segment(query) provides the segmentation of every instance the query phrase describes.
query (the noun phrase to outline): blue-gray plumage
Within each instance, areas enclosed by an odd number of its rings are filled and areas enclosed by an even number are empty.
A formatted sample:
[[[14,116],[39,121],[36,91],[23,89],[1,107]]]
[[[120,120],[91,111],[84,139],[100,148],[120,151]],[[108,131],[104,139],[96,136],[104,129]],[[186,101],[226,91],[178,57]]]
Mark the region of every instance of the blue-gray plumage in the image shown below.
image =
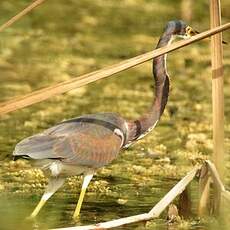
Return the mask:
[[[114,160],[118,155],[121,149],[126,148],[131,144],[135,142],[151,131],[159,120],[167,103],[169,90],[169,79],[166,68],[166,54],[153,59],[153,73],[155,86],[155,97],[149,111],[138,119],[133,121],[127,121],[118,114],[114,113],[102,113],[86,115],[62,122],[46,130],[42,133],[27,138],[18,143],[13,154],[16,157],[25,157],[30,159],[40,168],[50,175],[49,183],[46,190],[39,203],[30,216],[35,217],[44,204],[63,183],[67,176],[84,174],[84,179],[82,189],[74,215],[74,219],[79,215],[81,206],[86,189],[96,169],[106,165]],[[168,23],[158,43],[157,48],[169,45],[175,35],[189,37],[195,33],[192,28],[188,26],[182,21],[175,20]]]
[[[97,114],[87,115],[70,120],[65,121],[53,127],[48,129],[42,133],[25,139],[17,144],[13,155],[23,155],[36,160],[49,159],[58,159],[64,164],[79,165],[91,167],[96,169],[110,163],[117,155],[120,148],[124,145],[126,140],[127,128],[125,125],[125,120],[115,113],[101,113]],[[121,133],[115,133],[117,129]]]

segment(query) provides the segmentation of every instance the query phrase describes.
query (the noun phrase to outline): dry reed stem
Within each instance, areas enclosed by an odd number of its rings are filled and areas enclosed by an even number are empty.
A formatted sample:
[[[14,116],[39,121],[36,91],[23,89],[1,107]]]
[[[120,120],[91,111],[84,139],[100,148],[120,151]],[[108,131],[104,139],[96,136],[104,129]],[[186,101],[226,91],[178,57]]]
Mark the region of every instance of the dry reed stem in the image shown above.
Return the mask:
[[[80,76],[67,81],[65,81],[55,85],[35,91],[26,95],[9,100],[0,104],[0,115],[8,113],[28,106],[48,99],[49,98],[66,92],[90,83],[95,81],[115,74],[145,62],[153,58],[172,51],[188,45],[190,44],[208,37],[214,34],[221,32],[230,28],[230,22],[223,25],[207,31],[201,33],[194,36],[189,39],[176,42],[166,47],[163,47],[155,50],[135,57],[121,62],[117,64],[107,67],[97,71],[86,74]]]
[[[199,216],[203,216],[207,214],[208,214],[208,203],[210,191],[210,185],[211,179],[209,173],[209,169],[207,165],[208,164],[204,164],[201,169],[200,173],[199,184],[199,192],[200,198],[198,206],[198,214]]]
[[[212,74],[212,102],[213,124],[213,161],[216,166],[221,177],[223,180],[223,173],[224,169],[223,165],[224,161],[224,107],[223,76],[223,61],[222,38],[222,34],[220,33],[211,37],[211,52]],[[213,28],[217,26],[221,25],[221,9],[220,0],[210,0],[210,27]],[[214,213],[218,214],[219,212],[221,195],[219,191],[214,189],[214,194],[215,198],[213,203],[213,207]]]
[[[223,56],[222,41],[222,37],[221,33],[211,36],[211,52],[212,74],[212,90],[213,112],[213,137],[214,145],[213,160],[222,178],[223,170],[223,166],[222,168],[224,156],[224,105],[223,82]],[[210,0],[211,27],[211,28],[215,28],[215,27],[220,25],[221,23],[220,0]]]
[[[219,174],[216,167],[214,166],[216,165],[211,162],[212,161],[207,160],[206,163],[209,169],[210,173],[210,174],[215,185],[220,192],[222,196],[223,197],[230,202],[230,192],[226,190],[224,184],[222,182]]]
[[[0,26],[0,32],[1,32],[5,29],[10,26],[21,18],[27,14],[33,9],[44,2],[46,0],[37,0],[35,1],[28,6],[23,10],[13,17],[7,21],[7,22]]]

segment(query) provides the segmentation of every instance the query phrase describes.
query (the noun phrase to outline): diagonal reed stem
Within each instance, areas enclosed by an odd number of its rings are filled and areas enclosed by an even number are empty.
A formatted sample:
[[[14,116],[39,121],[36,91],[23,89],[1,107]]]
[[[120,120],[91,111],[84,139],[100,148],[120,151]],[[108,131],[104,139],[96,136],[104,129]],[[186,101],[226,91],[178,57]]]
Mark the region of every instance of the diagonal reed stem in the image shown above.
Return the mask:
[[[115,74],[130,68],[145,62],[151,59],[161,55],[165,53],[171,52],[182,47],[189,45],[195,42],[203,39],[225,30],[230,29],[230,22],[220,26],[203,32],[194,36],[189,39],[176,42],[166,47],[163,47],[132,58],[126,60],[114,65],[107,67],[103,68],[103,69],[86,74],[74,78],[46,88],[41,89],[20,97],[18,97],[2,103],[0,103],[0,115],[1,115],[20,109],[39,102],[46,100],[51,97],[64,93],[71,90],[82,86],[98,80],[104,78],[108,77]]]
[[[7,21],[7,22],[0,26],[0,32],[2,32],[2,31],[10,26],[21,18],[27,14],[36,7],[44,2],[46,0],[37,0],[35,1],[28,6],[23,10],[21,11],[16,15]]]

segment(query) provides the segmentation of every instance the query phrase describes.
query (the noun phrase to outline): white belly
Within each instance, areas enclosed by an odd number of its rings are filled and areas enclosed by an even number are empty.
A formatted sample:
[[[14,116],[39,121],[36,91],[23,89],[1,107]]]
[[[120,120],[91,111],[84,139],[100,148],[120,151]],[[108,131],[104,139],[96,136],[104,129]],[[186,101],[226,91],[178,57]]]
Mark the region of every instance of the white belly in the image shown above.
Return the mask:
[[[58,160],[46,160],[45,162],[43,161],[37,162],[36,166],[37,166],[43,170],[44,172],[49,174],[54,177],[61,176],[70,176],[79,175],[89,171],[90,169],[89,167],[85,166],[79,166],[66,164]]]

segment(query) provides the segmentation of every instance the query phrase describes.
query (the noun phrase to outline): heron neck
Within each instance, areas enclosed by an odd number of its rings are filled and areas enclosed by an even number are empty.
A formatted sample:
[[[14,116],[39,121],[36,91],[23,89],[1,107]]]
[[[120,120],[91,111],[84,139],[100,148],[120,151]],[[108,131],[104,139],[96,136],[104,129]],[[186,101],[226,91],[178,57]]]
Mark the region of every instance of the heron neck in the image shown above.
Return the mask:
[[[167,73],[166,64],[166,60],[167,54],[165,54],[160,56],[153,59],[152,67],[153,69],[153,77],[155,88],[155,96],[152,104],[149,110],[138,119],[130,122],[128,122],[128,141],[131,142],[142,137],[154,128],[163,113],[164,110],[167,103],[169,91],[169,83],[170,85],[169,78]],[[166,46],[171,43],[173,36],[165,31],[165,32],[160,39],[158,43],[156,49],[161,47]]]

